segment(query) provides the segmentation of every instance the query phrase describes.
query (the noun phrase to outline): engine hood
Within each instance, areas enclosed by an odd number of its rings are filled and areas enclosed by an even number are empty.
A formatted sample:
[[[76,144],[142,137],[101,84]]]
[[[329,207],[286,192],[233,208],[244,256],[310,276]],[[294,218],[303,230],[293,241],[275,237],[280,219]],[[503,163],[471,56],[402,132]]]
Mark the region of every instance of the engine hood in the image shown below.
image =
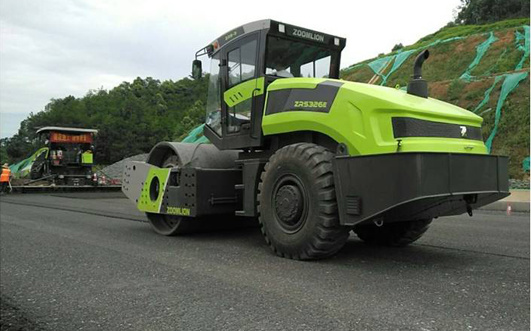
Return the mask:
[[[400,116],[408,115],[435,121],[447,121],[458,124],[465,124],[481,126],[483,119],[479,116],[467,110],[452,104],[433,98],[423,98],[409,94],[405,91],[394,88],[385,87],[361,83],[345,81],[340,81],[344,84],[341,87],[340,93],[344,94],[358,108],[380,113],[401,113]]]
[[[287,78],[274,81],[267,87],[267,98],[262,125],[264,135],[287,133],[295,131],[318,131],[347,146],[349,155],[361,155],[403,152],[440,152],[486,154],[487,150],[482,140],[481,130],[482,118],[465,109],[436,99],[419,97],[398,89],[333,79],[297,78]]]

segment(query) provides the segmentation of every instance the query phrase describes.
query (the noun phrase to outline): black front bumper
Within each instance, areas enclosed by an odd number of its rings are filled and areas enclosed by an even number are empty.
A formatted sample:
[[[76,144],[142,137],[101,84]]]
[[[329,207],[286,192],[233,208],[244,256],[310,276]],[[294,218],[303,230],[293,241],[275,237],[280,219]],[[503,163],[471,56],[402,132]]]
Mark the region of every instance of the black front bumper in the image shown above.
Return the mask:
[[[341,224],[351,226],[359,223],[382,218],[385,222],[416,220],[443,216],[458,215],[509,196],[508,175],[508,157],[486,155],[439,153],[419,153],[403,153],[362,156],[337,156],[334,161],[334,177]]]

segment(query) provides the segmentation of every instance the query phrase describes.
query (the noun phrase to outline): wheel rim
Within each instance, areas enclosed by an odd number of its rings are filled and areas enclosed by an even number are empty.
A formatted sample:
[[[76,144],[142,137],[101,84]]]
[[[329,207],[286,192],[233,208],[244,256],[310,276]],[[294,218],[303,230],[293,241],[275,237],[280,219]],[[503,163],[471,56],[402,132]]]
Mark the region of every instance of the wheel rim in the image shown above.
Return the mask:
[[[271,198],[275,218],[280,227],[285,233],[292,234],[301,230],[306,222],[308,211],[308,197],[304,186],[301,180],[296,176],[291,174],[283,176],[276,181]]]

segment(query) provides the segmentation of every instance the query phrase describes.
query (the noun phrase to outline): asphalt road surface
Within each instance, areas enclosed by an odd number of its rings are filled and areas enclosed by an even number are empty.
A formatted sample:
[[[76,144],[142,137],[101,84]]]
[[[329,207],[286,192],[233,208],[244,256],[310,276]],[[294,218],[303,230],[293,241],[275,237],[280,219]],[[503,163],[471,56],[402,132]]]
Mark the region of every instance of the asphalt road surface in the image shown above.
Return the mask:
[[[163,237],[155,234],[135,207],[116,193],[79,193],[50,195],[14,195],[0,198],[0,282],[2,311],[1,330],[529,330],[529,252],[529,214],[506,215],[502,213],[477,212],[473,218],[463,216],[438,219],[422,239],[409,247],[398,249],[367,246],[353,236],[337,257],[317,262],[301,262],[279,258],[272,254],[256,228],[193,235],[182,237]]]

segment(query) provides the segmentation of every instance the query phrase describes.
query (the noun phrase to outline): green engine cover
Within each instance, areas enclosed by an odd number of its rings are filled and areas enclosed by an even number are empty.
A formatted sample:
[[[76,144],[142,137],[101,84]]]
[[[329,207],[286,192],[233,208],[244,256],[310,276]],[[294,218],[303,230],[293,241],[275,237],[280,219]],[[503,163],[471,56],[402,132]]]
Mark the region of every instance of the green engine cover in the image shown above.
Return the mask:
[[[482,118],[460,107],[435,99],[418,97],[397,89],[360,83],[329,79],[307,78],[286,78],[274,80],[268,87],[262,127],[265,136],[300,131],[313,131],[321,133],[347,146],[350,156],[402,152],[446,152],[480,154],[487,154],[487,150],[481,136]]]

